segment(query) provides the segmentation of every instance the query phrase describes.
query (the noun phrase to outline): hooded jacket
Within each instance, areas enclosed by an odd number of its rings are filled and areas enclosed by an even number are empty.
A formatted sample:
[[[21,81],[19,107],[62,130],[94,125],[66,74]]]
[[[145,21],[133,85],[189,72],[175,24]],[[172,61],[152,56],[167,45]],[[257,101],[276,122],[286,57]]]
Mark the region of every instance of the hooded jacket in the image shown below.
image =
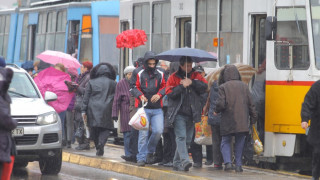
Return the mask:
[[[111,65],[107,63],[101,63],[93,68],[90,75],[90,79],[86,88],[83,100],[82,109],[81,107],[82,112],[86,113],[88,120],[88,127],[99,127],[109,129],[113,129],[114,127],[112,117],[111,118],[112,112],[112,106],[116,87],[115,76],[115,71]]]
[[[136,98],[135,101],[135,107],[141,107],[141,102],[140,98],[143,94],[148,100],[148,105],[144,108],[151,109],[157,109],[162,107],[162,102],[161,98],[165,95],[165,76],[164,72],[155,66],[155,68],[150,68],[147,63],[148,63],[148,60],[153,59],[157,60],[156,61],[156,66],[158,62],[159,61],[155,58],[155,54],[150,51],[145,53],[144,59],[143,66],[136,69],[133,72],[130,83],[130,91],[132,95]],[[151,101],[152,96],[156,94],[157,94],[161,97],[160,98],[157,102],[153,103]]]
[[[13,76],[13,72],[11,69],[5,68],[0,68],[0,162],[11,162],[10,156],[11,154],[12,148],[15,146],[13,140],[11,133],[11,130],[15,129],[17,126],[17,121],[11,118],[10,106],[11,100],[7,92]]]
[[[222,136],[235,133],[245,132],[249,132],[249,118],[251,124],[254,124],[257,118],[255,107],[250,94],[248,86],[243,82],[241,81],[241,77],[239,72],[236,67],[237,66],[231,65],[225,65],[224,72],[220,74],[221,78],[218,83],[222,82],[219,87],[219,96],[216,103],[215,112],[221,112],[221,118],[220,131]]]
[[[205,93],[207,89],[207,81],[202,77],[200,73],[196,72],[193,70],[186,76],[192,80],[192,84],[186,88],[179,82],[185,78],[185,73],[179,67],[179,70],[171,75],[168,80],[166,86],[166,93],[168,97],[168,110],[166,116],[167,116],[165,124],[166,127],[172,127],[175,120],[176,115],[180,112],[184,112],[186,108],[186,105],[189,105],[188,110],[190,111],[193,118],[193,123],[200,122],[201,120],[202,106],[203,108],[204,103],[203,103],[201,95]],[[189,103],[182,103],[187,101]]]

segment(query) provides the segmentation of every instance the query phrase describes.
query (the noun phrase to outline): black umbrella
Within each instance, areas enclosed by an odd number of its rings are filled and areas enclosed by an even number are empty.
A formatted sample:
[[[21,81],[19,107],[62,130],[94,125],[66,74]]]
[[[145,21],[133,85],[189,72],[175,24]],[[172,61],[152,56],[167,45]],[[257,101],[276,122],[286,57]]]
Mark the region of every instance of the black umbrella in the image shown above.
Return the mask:
[[[173,62],[179,61],[182,57],[187,57],[187,56],[191,58],[193,62],[197,62],[196,63],[204,61],[217,61],[217,57],[203,50],[193,48],[189,48],[185,47],[186,48],[178,48],[166,51],[161,53],[157,55],[156,56],[157,59],[165,60]]]

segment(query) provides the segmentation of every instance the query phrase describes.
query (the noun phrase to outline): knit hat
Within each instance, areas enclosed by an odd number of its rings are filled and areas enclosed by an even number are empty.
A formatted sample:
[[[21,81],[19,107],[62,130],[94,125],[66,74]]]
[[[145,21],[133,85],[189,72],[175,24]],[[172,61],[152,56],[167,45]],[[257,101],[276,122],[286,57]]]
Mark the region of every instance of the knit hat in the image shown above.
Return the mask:
[[[129,73],[134,71],[135,67],[133,66],[127,66],[124,70],[124,75],[128,74]]]
[[[6,63],[4,57],[0,56],[0,67],[5,67],[6,65]]]
[[[85,61],[81,64],[89,70],[91,70],[93,66],[92,62],[90,61]]]

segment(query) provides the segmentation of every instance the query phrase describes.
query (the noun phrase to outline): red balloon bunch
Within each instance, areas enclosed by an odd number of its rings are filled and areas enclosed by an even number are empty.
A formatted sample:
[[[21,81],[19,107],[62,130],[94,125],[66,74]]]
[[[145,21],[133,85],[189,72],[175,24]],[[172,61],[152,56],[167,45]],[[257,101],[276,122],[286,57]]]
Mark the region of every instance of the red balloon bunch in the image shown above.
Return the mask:
[[[141,45],[145,45],[146,40],[147,42],[147,37],[144,30],[136,29],[130,29],[132,30],[128,30],[124,31],[116,37],[117,48],[129,48],[134,49],[132,48],[137,47]]]

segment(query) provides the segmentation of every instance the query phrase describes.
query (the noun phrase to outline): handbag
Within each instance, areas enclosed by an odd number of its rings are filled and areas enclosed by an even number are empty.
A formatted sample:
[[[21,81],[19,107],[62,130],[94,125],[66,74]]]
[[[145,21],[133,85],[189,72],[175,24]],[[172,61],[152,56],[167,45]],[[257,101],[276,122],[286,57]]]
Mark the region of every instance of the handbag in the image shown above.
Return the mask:
[[[137,110],[137,111],[130,120],[128,124],[134,128],[134,129],[139,130],[148,130],[149,128],[149,122],[146,115],[144,108],[147,104],[148,103],[143,104],[143,106]]]
[[[75,133],[75,137],[78,138],[82,138],[84,134],[84,130],[83,127],[79,126],[76,131]]]
[[[195,137],[194,141],[196,144],[203,145],[212,145],[212,134],[211,127],[212,126],[208,125],[208,116],[201,116],[201,122],[195,123]]]

